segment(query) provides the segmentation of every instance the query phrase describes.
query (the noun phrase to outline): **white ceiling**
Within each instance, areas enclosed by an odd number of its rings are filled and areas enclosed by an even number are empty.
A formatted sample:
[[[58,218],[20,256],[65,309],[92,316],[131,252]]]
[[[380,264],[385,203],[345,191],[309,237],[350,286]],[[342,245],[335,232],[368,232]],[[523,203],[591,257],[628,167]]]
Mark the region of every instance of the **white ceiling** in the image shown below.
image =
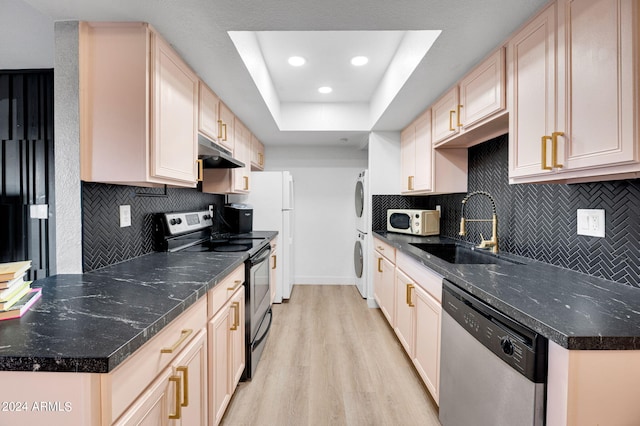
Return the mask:
[[[403,128],[476,63],[502,42],[531,15],[545,4],[548,0],[346,0],[264,0],[259,2],[235,0],[23,0],[0,0],[4,17],[0,17],[0,40],[1,66],[10,60],[8,45],[23,39],[11,40],[5,35],[24,31],[22,23],[7,15],[7,10],[25,20],[25,10],[32,10],[35,17],[28,17],[30,22],[66,20],[123,21],[143,21],[151,23],[265,145],[345,145],[344,138],[352,145],[361,144],[369,130],[394,131]],[[442,30],[440,35],[413,72],[404,79],[395,95],[389,96],[388,105],[373,114],[367,129],[350,129],[346,126],[321,126],[315,131],[294,130],[281,131],[258,87],[235,47],[229,32],[254,32],[280,102],[296,105],[296,114],[318,101],[343,104],[371,102],[388,65],[405,31]],[[365,47],[372,60],[365,77],[356,78],[356,83],[348,82],[342,58]],[[292,77],[290,69],[280,61],[289,50],[307,49],[311,58],[322,51],[326,54],[321,62],[310,61],[300,75]],[[29,50],[29,58],[51,58],[52,40],[32,40],[21,47]],[[315,92],[321,74],[335,90],[326,101]],[[38,38],[53,37],[52,31],[38,31]],[[319,36],[332,45],[318,44]],[[366,33],[372,31],[385,31],[379,34]],[[305,34],[307,30],[321,33]],[[308,41],[314,50],[305,46]]]

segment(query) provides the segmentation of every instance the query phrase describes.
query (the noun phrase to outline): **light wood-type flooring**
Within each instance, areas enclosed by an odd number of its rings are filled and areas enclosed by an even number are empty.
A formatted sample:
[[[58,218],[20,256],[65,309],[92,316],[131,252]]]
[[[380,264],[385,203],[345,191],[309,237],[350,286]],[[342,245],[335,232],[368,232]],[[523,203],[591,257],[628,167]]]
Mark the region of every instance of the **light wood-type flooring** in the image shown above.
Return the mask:
[[[251,382],[241,382],[222,421],[223,425],[299,426],[310,425],[418,425],[422,426],[439,425],[437,407],[418,376],[391,328],[379,310],[369,308],[354,286],[304,286],[294,286],[290,302],[273,305],[274,317],[271,332],[254,378]]]

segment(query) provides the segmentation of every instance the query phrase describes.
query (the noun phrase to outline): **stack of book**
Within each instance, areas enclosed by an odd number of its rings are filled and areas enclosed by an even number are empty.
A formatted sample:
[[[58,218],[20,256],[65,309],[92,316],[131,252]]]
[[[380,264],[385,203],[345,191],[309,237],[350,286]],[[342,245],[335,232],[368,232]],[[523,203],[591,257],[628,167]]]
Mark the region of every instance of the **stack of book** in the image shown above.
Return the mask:
[[[26,273],[31,266],[31,261],[22,261],[18,262],[0,263],[0,320],[19,318],[41,297],[41,288],[31,288],[31,281],[24,281]]]

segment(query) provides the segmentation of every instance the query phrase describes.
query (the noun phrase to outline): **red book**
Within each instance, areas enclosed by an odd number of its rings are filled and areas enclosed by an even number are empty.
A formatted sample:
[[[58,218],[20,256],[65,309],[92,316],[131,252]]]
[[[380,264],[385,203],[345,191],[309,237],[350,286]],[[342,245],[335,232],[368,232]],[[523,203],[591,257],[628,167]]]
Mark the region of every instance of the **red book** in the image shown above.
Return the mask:
[[[23,316],[37,300],[41,297],[42,289],[40,288],[33,288],[26,294],[17,302],[7,310],[0,311],[0,320],[4,320],[8,319],[19,318]]]

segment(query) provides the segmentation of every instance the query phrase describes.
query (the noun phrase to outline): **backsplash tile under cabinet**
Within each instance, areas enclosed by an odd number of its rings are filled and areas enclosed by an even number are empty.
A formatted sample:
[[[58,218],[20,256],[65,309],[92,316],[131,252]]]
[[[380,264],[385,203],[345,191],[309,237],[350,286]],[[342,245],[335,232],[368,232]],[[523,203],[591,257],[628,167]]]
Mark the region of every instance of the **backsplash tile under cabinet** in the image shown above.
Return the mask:
[[[489,192],[495,200],[498,214],[498,233],[500,250],[640,288],[640,179],[565,185],[561,184],[527,184],[509,185],[508,180],[508,135],[504,135],[469,149],[469,165],[468,188],[469,192],[480,190]],[[386,229],[386,208],[421,208],[434,209],[436,205],[442,205],[441,236],[473,242],[480,242],[480,232],[488,239],[491,234],[490,223],[469,223],[467,227],[468,234],[465,238],[458,235],[460,218],[461,201],[465,194],[452,194],[421,197],[408,197],[385,195],[373,195],[373,229]],[[604,209],[606,237],[602,238],[577,235],[576,210],[580,208]],[[465,217],[470,218],[491,218],[491,211],[488,201],[479,196],[470,199],[465,208]]]
[[[180,188],[166,188],[166,196],[163,188],[142,188],[138,187],[82,182],[83,229],[83,270],[86,272],[144,255],[153,252],[153,213],[173,211],[205,210],[212,204],[222,208],[224,201],[224,195],[203,194],[196,189]],[[121,228],[119,221],[119,205],[131,205],[131,226]]]

